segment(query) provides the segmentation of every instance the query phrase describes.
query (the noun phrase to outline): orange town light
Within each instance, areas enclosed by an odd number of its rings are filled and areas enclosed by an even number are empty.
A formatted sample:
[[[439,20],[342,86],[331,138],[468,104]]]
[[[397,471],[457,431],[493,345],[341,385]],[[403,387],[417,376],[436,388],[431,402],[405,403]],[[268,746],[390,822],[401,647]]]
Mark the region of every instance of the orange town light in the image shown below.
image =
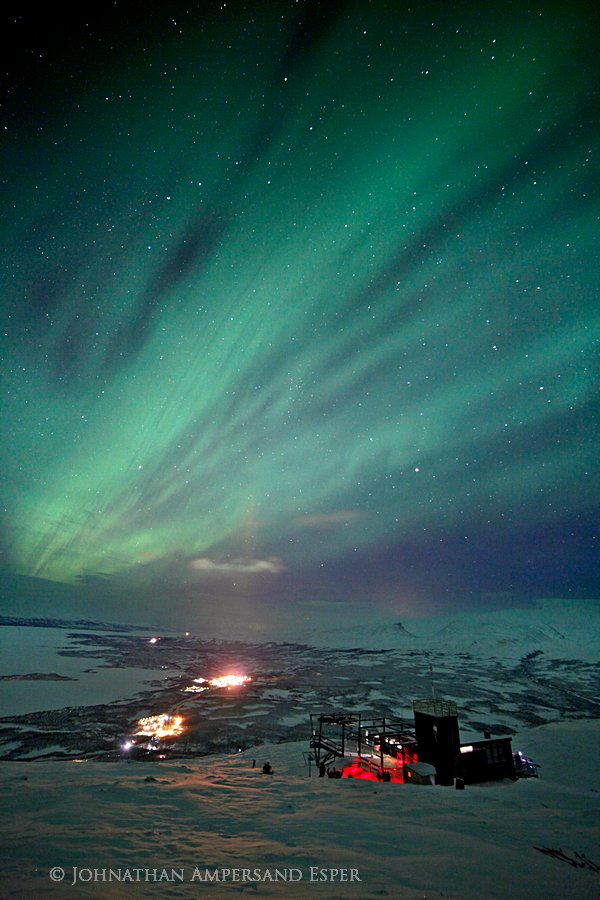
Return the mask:
[[[138,720],[138,729],[134,734],[159,738],[172,737],[180,735],[183,730],[183,717],[178,715],[171,716],[166,714],[144,717]]]
[[[212,687],[224,688],[228,688],[240,686],[252,680],[248,675],[240,675],[228,674],[211,679],[209,683]]]

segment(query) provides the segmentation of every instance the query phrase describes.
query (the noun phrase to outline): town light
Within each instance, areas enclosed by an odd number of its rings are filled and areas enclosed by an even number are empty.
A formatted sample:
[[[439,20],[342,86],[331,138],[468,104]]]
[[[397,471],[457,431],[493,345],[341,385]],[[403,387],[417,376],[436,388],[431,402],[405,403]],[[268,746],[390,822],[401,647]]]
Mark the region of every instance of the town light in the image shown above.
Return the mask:
[[[252,680],[248,675],[235,675],[231,674],[212,678],[209,683],[212,687],[225,688],[231,689],[229,688],[240,686]]]
[[[157,738],[158,739],[177,736],[181,734],[183,730],[183,717],[176,715],[163,714],[141,718],[138,721],[138,729],[134,734]]]

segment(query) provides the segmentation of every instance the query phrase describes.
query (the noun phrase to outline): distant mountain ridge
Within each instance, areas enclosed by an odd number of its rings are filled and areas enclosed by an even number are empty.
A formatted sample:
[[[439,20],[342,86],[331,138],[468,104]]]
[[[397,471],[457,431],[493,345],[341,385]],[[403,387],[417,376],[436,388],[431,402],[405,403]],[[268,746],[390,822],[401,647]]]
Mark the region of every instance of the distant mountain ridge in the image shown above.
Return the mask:
[[[134,631],[150,631],[151,629],[147,626],[125,625],[85,619],[71,619],[36,617],[17,617],[0,615],[0,626],[27,627],[58,628],[71,629],[75,628],[88,630],[117,631],[129,632]]]
[[[530,651],[533,646],[562,657],[579,657],[596,660],[600,655],[598,637],[600,630],[600,601],[587,600],[581,601],[548,600],[538,601],[531,608],[507,609],[498,611],[458,613],[453,616],[435,617],[410,621],[408,629],[403,621],[366,617],[349,626],[345,625],[309,629],[297,635],[296,639],[308,644],[345,648],[446,650],[453,653],[466,652],[474,648],[489,655],[521,657]]]

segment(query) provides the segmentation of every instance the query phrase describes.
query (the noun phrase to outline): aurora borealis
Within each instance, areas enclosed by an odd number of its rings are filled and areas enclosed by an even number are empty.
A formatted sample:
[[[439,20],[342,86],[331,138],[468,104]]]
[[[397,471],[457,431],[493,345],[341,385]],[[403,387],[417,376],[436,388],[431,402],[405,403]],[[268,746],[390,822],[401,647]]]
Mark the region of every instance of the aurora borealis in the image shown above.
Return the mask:
[[[332,3],[173,4],[150,10],[120,3],[61,19],[58,10],[15,14],[4,29],[10,50],[4,83],[2,173],[3,437],[3,548],[8,572],[81,590],[82,610],[104,591],[144,610],[184,599],[201,610],[216,598],[223,611],[315,603],[379,603],[412,610],[525,594],[589,596],[595,573],[594,513],[597,508],[598,172],[597,14],[593,3]]]

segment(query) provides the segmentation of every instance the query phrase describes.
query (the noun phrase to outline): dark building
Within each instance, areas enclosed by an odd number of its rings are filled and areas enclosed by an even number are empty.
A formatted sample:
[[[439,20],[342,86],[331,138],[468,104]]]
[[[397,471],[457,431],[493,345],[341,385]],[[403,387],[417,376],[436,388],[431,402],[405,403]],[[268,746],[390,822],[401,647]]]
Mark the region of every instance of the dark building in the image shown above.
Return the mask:
[[[471,742],[460,746],[460,757],[457,774],[467,784],[472,784],[506,778],[515,779],[516,775],[511,740],[510,736]]]
[[[434,766],[437,771],[436,782],[442,785],[452,785],[458,772],[460,756],[460,740],[457,707],[454,702],[446,700],[427,699],[413,701],[415,736],[418,747],[418,760]]]
[[[485,739],[461,743],[459,730],[457,706],[453,701],[432,698],[413,701],[414,734],[403,721],[384,717],[378,720],[362,718],[361,714],[333,713],[311,716],[311,759],[315,762],[321,775],[330,774],[328,766],[338,760],[342,760],[341,776],[393,782],[465,786],[484,782],[537,776],[537,765],[521,753],[517,754],[517,765],[513,756],[511,737],[492,738],[486,728]],[[353,756],[355,760],[349,765],[345,759]]]

